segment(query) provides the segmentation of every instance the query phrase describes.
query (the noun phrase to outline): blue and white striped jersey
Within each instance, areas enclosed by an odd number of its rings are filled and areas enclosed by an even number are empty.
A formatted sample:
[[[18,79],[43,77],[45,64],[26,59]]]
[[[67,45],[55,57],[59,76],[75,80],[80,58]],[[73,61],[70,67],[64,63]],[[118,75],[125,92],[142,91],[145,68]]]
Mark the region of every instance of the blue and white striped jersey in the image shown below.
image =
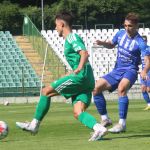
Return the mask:
[[[143,58],[146,55],[150,55],[150,51],[147,51],[147,45],[143,39],[138,32],[133,38],[130,38],[127,34],[126,30],[125,29],[121,29],[121,30],[117,32],[115,36],[113,37],[112,42],[114,45],[118,45],[117,59],[116,63],[115,68],[120,70],[121,69],[134,69],[138,70],[139,69],[138,66],[141,62],[141,54],[143,54]]]
[[[147,46],[146,50],[147,50],[145,55],[145,51],[144,50],[141,54],[142,66],[142,70],[145,66],[144,57],[149,51],[150,54],[150,46]]]

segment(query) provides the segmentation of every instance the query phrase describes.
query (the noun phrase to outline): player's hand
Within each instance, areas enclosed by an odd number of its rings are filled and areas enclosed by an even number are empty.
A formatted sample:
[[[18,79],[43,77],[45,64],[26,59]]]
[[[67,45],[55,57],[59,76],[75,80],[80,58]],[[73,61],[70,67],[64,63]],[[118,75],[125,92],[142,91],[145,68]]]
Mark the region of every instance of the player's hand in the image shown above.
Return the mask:
[[[92,44],[97,45],[102,45],[102,41],[98,40],[97,40]]]
[[[144,80],[148,80],[148,78],[147,74],[143,69],[140,73],[141,78]]]
[[[74,72],[73,70],[74,74],[78,74],[81,70],[77,68],[76,70],[75,68]]]

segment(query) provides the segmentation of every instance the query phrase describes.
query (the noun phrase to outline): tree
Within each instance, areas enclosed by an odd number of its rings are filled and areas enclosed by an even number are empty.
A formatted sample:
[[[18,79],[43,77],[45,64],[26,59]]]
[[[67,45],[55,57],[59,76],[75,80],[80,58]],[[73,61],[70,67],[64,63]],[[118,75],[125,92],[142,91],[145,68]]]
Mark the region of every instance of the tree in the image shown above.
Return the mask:
[[[140,18],[140,22],[145,23],[146,25],[150,24],[150,5],[149,0],[114,0],[43,0],[44,6],[44,20],[45,28],[46,30],[50,29],[54,29],[55,26],[54,21],[55,16],[57,12],[64,10],[70,11],[74,13],[76,20],[75,18],[74,24],[83,25],[84,28],[94,28],[95,23],[96,24],[114,24],[116,28],[120,27],[127,13],[132,12],[130,11],[135,12],[139,14]],[[15,32],[20,32],[22,28],[23,16],[25,14],[27,14],[32,20],[38,28],[40,31],[41,29],[42,18],[41,11],[41,0],[19,1],[21,0],[8,0],[11,2],[5,1],[7,0],[2,0],[0,4],[0,30],[9,30]],[[150,26],[145,26],[148,27]]]
[[[10,30],[12,32],[17,34],[20,33],[21,30],[18,29],[22,26],[22,17],[19,11],[19,8],[17,4],[12,4],[9,2],[3,2],[0,7],[0,30]]]

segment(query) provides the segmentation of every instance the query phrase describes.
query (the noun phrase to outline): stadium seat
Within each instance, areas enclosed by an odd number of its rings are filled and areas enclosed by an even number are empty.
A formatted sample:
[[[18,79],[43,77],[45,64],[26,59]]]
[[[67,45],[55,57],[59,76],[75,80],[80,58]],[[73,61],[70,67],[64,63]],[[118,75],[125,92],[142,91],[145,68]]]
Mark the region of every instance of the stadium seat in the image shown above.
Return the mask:
[[[139,30],[138,31],[140,35],[144,35],[145,31],[144,32],[144,28],[139,28]]]
[[[77,30],[75,29],[72,30],[73,33],[77,33]]]
[[[0,37],[3,37],[4,36],[4,32],[2,31],[0,31]]]
[[[2,82],[2,87],[4,88],[8,88],[9,86],[10,85],[6,82]]]
[[[9,31],[4,31],[6,32],[0,31],[0,64],[1,62],[0,71],[0,77],[1,84],[0,88],[4,88],[7,87],[11,88],[18,87],[22,87],[22,83],[24,79],[25,82],[29,77],[30,79],[28,84],[29,86],[27,87],[37,87],[37,82],[41,82],[40,81],[38,77],[32,67],[29,63],[21,49],[18,46],[15,41],[15,40]],[[22,69],[25,69],[23,70],[29,73],[27,74],[22,75],[24,73]],[[44,30],[42,33],[44,34]],[[32,86],[30,86],[31,84],[32,82]],[[46,31],[45,34],[46,36]],[[30,74],[31,72],[31,76]],[[36,81],[35,79],[36,77]]]
[[[94,43],[96,39],[107,40],[111,40],[114,35],[120,30],[118,29],[83,29],[85,30],[79,29],[77,30],[73,29],[73,33],[76,33],[80,35],[85,43],[86,46],[89,51],[90,55],[89,60],[91,60],[94,70],[94,74],[96,78],[105,74],[114,67],[115,62],[116,58],[116,52],[117,52],[116,48],[112,49],[110,49],[102,48],[98,47],[98,51],[93,52],[93,43]],[[63,54],[64,49],[63,48],[64,41],[62,38],[58,37],[58,34],[56,30],[46,30],[48,31],[43,31],[43,36],[45,36],[44,38],[51,36],[52,37],[48,39],[48,43],[50,44],[54,51],[59,57],[65,65],[67,65],[66,66],[68,70],[69,66],[66,62],[65,58]],[[148,38],[148,43],[150,43],[150,33],[149,28],[145,28],[143,31],[143,29],[139,29],[144,33],[142,34],[146,34]],[[97,68],[97,63],[99,67],[100,65],[107,68],[105,69],[100,71],[99,68],[98,66]],[[104,55],[104,52],[105,53],[107,54]],[[107,65],[106,63],[107,61]],[[102,55],[103,54],[103,57]]]

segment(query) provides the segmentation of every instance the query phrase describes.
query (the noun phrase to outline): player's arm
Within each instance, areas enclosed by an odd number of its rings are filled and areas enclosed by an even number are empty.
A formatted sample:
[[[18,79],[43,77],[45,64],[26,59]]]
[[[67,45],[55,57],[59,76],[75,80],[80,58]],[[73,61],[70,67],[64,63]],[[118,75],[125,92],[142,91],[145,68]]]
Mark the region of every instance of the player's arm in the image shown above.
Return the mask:
[[[145,66],[141,72],[140,74],[142,79],[145,79],[143,80],[147,79],[147,74],[150,69],[150,56],[145,56],[144,58]]]
[[[96,40],[95,43],[95,44],[104,46],[105,47],[109,49],[111,49],[115,47],[115,45],[110,41],[107,42],[105,41]]]
[[[97,40],[93,43],[95,44],[103,46],[106,48],[111,49],[115,47],[118,43],[118,38],[122,31],[118,31],[115,35],[111,41],[105,41]]]
[[[77,68],[77,69],[74,70],[74,73],[77,74],[81,71],[85,64],[88,60],[89,54],[88,56],[88,52],[84,50],[81,50],[77,52],[81,55],[79,56],[81,56],[79,64]]]
[[[147,46],[144,41],[143,44],[141,41],[141,48],[144,55],[144,60],[145,66],[141,72],[140,74],[142,79],[145,79],[143,80],[147,79],[147,74],[150,69],[150,47],[147,47]]]

